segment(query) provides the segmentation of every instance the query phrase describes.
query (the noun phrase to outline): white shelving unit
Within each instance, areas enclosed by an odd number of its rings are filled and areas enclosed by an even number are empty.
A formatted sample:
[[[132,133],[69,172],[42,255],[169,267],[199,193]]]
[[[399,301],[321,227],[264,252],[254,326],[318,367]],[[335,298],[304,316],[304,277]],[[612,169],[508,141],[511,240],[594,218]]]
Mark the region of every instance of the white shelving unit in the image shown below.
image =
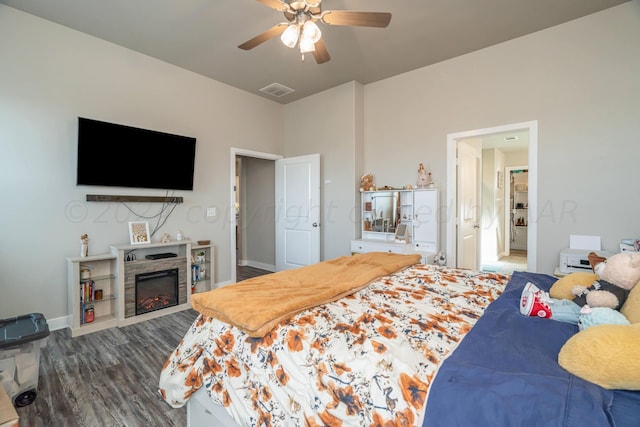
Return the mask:
[[[192,278],[196,279],[193,283],[194,292],[203,292],[212,289],[215,276],[214,252],[216,247],[212,245],[199,245],[189,241],[175,241],[166,243],[154,243],[143,245],[112,245],[110,254],[67,258],[68,268],[69,305],[71,313],[71,333],[73,337],[116,326],[124,326],[190,308],[190,299],[192,292]],[[139,314],[134,314],[135,296],[132,288],[136,274],[174,268],[178,270],[178,305]],[[147,255],[156,254],[166,252],[175,253],[175,257],[156,259],[146,259]],[[93,291],[90,296],[82,291],[93,281]],[[100,289],[103,295],[99,300],[95,298],[95,289]],[[192,269],[201,271],[198,276],[192,277]],[[92,311],[93,320],[86,314]],[[201,252],[205,255],[201,258],[197,255]],[[91,275],[85,279],[86,273]],[[90,273],[82,272],[87,269]]]
[[[439,233],[438,216],[438,192],[434,189],[418,189],[414,190],[386,190],[361,192],[362,209],[361,232],[362,239],[351,240],[351,253],[363,253],[377,251],[397,253],[418,253],[423,256],[422,263],[430,263],[437,252],[439,244],[438,237]],[[408,232],[408,241],[398,243],[395,239],[395,229],[397,224],[406,224]]]
[[[528,191],[520,190],[516,190],[514,193],[512,214],[513,228],[514,226],[512,240],[510,244],[510,249],[521,250],[527,250],[528,222]]]
[[[106,254],[92,256],[67,258],[68,270],[68,285],[69,305],[72,317],[70,329],[73,337],[116,326],[118,317],[117,308],[118,293],[116,283],[117,259],[115,255]],[[83,290],[92,283],[94,291],[89,297]],[[95,299],[95,292],[98,288],[103,293],[100,299]],[[91,310],[93,314],[93,320],[88,319],[87,315]]]
[[[192,293],[204,292],[212,289],[214,266],[214,246],[209,244],[205,245],[200,245],[196,244],[191,246],[191,265],[190,269],[191,273],[191,287]]]

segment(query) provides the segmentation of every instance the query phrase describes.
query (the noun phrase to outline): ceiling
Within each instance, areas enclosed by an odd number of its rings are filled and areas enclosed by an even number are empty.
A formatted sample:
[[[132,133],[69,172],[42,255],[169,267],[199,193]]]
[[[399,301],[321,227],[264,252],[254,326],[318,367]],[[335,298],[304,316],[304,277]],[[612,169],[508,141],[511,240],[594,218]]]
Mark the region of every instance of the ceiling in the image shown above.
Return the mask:
[[[240,50],[237,46],[284,20],[283,14],[253,0],[1,0],[3,4],[120,45],[238,88],[284,104],[353,80],[366,84],[455,57],[621,4],[630,0],[322,0],[322,10],[344,10],[392,12],[391,24],[386,28],[344,27],[319,24],[331,61],[318,65],[310,54],[302,61],[298,51],[284,46],[277,37],[249,51]],[[259,89],[276,82],[293,89],[293,93],[278,98],[264,93]]]
[[[527,150],[529,142],[529,130],[523,130],[521,131],[512,131],[487,135],[480,137],[483,149],[497,148],[503,152],[508,153],[523,151]]]

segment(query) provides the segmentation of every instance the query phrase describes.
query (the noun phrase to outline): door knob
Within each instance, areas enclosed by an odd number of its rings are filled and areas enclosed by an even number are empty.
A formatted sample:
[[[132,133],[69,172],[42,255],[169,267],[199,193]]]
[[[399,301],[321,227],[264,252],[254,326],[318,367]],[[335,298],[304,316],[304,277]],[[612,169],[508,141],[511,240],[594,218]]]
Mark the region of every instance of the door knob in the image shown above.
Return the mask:
[[[474,226],[473,227],[477,229],[480,228],[479,224],[474,224]]]
[[[311,225],[315,228],[319,226],[319,224],[314,222],[314,223]]]

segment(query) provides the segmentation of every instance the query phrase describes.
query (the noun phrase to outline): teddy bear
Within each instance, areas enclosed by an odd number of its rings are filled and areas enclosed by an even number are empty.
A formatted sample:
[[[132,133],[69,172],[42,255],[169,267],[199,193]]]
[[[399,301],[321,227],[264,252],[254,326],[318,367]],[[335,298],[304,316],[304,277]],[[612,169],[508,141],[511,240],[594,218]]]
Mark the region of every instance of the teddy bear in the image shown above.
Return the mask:
[[[366,191],[370,191],[375,189],[373,182],[373,175],[371,174],[366,174],[361,177],[360,192]]]
[[[607,389],[640,390],[640,366],[637,362],[640,358],[640,285],[635,286],[640,276],[640,252],[627,251],[612,256],[594,267],[594,274],[585,272],[572,273],[558,280],[549,291],[552,298],[572,298],[571,290],[576,284],[586,288],[595,280],[605,280],[622,286],[631,290],[625,302],[615,310],[605,307],[585,309],[580,309],[578,319],[579,332],[572,336],[562,347],[558,356],[558,363],[570,373]],[[597,292],[592,298],[599,299]]]
[[[598,278],[595,282],[588,287],[577,285],[571,289],[572,294],[575,295],[574,302],[580,306],[587,305],[592,308],[599,307],[606,307],[619,310],[624,303],[630,291],[640,280],[640,252],[632,252],[628,251],[615,254],[604,261],[596,264],[593,269]]]

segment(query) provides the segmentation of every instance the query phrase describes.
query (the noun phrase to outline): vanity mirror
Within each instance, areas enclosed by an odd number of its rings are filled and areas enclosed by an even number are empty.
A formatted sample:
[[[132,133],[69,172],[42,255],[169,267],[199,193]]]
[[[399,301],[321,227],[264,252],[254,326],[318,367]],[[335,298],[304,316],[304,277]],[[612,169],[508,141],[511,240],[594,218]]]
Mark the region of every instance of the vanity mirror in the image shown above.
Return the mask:
[[[365,210],[363,219],[370,222],[370,232],[391,233],[395,232],[398,216],[399,201],[400,199],[398,191],[376,191],[374,192],[367,192],[365,196],[365,200],[363,205]]]
[[[361,237],[351,241],[351,253],[381,252],[404,253],[419,253],[423,255],[423,263],[432,262],[434,256],[439,249],[438,240],[439,217],[438,210],[438,193],[436,189],[405,189],[399,190],[386,189],[377,191],[361,191]]]
[[[363,210],[362,215],[363,232],[372,233],[380,233],[391,234],[390,238],[393,240],[397,225],[411,217],[406,214],[403,219],[402,212],[402,191],[387,190],[383,191],[367,191],[362,194],[362,206]]]

